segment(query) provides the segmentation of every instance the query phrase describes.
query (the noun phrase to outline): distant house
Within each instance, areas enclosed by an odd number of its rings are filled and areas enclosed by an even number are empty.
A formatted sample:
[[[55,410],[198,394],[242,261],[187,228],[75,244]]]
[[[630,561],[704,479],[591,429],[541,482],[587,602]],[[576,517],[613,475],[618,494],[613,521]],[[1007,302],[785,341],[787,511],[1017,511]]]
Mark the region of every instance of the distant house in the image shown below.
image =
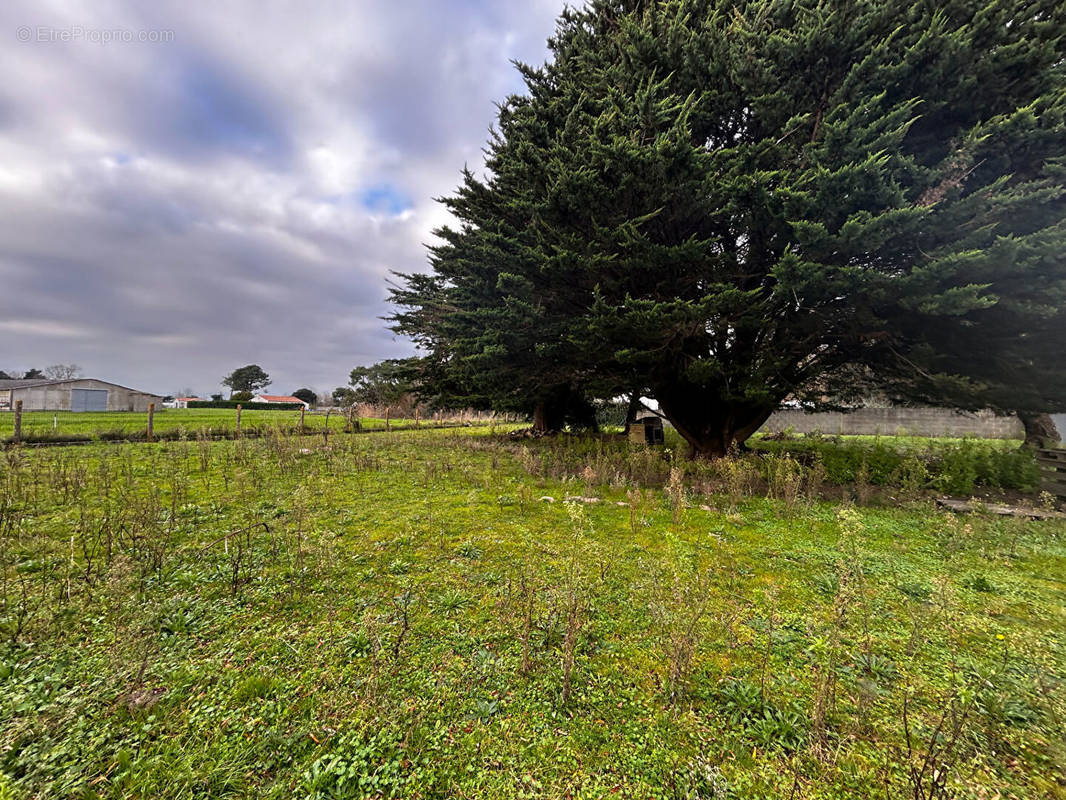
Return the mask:
[[[79,412],[112,411],[146,412],[150,403],[155,403],[158,408],[162,406],[162,396],[144,392],[101,380],[89,378],[73,378],[58,380],[41,379],[19,380],[0,380],[0,411],[12,411],[17,401],[21,400],[23,411],[68,411]]]
[[[174,408],[181,408],[183,409],[188,408],[188,402],[195,402],[203,400],[203,398],[192,396],[194,397],[178,397],[174,399],[172,406]]]
[[[301,406],[305,408],[309,408],[309,404],[299,398],[292,396],[281,396],[260,394],[253,397],[251,402],[279,404],[291,404],[294,406]]]

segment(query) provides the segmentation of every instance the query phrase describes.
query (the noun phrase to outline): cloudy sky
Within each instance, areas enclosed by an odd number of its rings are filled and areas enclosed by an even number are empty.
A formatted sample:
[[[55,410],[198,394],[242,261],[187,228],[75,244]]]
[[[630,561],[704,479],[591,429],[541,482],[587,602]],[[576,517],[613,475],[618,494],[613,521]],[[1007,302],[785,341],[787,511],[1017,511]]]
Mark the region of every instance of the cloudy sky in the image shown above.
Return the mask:
[[[0,181],[0,369],[17,370],[75,361],[89,375],[161,393],[218,391],[221,377],[243,363],[259,363],[275,378],[272,391],[343,385],[350,367],[413,352],[384,327],[387,271],[426,269],[425,243],[446,217],[432,198],[452,191],[463,165],[479,166],[495,103],[522,87],[510,59],[540,63],[563,0],[402,0],[143,2],[3,0],[0,11]]]

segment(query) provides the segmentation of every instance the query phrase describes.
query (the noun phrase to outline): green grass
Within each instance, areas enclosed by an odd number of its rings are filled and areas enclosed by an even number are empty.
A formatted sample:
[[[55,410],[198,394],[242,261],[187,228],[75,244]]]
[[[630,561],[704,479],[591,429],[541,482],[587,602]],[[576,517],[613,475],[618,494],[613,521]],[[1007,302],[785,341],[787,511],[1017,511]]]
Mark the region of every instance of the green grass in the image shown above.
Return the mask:
[[[414,431],[330,440],[273,436],[238,442],[192,441],[0,452],[0,637],[0,798],[369,797],[895,798],[915,796],[910,773],[933,747],[934,763],[917,780],[927,788],[935,768],[955,797],[1062,797],[1066,780],[1066,547],[1061,523],[945,515],[921,500],[898,507],[841,507],[774,490],[783,500],[741,496],[725,465],[718,485],[704,465],[671,471],[661,455],[600,441],[512,443],[480,431]],[[600,503],[566,504],[569,495],[599,497]]]
[[[146,431],[147,413],[129,412],[37,412],[24,412],[22,423],[23,438],[27,441],[57,439],[68,437],[89,438],[119,438],[143,435]],[[236,412],[231,409],[163,409],[155,412],[153,424],[156,435],[185,433],[190,439],[201,433],[216,436],[234,433],[236,424]],[[241,419],[243,432],[254,433],[272,429],[296,430],[299,426],[300,411],[243,410]],[[13,435],[13,413],[0,413],[0,442]],[[321,431],[327,423],[326,415],[307,413],[304,420],[306,429]],[[385,429],[385,419],[360,417],[362,429]],[[346,420],[341,414],[332,414],[328,420],[330,431],[344,431]],[[414,426],[414,419],[392,419],[389,425],[399,428]],[[422,421],[423,426],[433,422]]]

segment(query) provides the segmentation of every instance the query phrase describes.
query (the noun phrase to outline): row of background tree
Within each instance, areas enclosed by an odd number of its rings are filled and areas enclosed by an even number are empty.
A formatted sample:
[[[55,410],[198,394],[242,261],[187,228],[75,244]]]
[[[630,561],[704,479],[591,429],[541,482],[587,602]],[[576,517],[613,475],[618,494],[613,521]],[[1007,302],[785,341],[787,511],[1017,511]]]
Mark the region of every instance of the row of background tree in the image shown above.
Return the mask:
[[[335,388],[327,398],[334,405],[346,407],[359,403],[382,407],[390,407],[398,414],[411,413],[417,402],[413,380],[415,374],[411,360],[388,360],[368,367],[356,367],[351,371],[349,385]],[[236,369],[223,379],[222,384],[230,389],[229,400],[246,401],[270,386],[272,381],[268,373],[259,365],[251,364]],[[292,391],[292,395],[313,406],[326,399],[311,389],[305,387]],[[222,400],[222,395],[212,395],[212,399]]]
[[[83,368],[76,364],[56,364],[48,366],[43,369],[31,368],[25,371],[13,370],[0,370],[0,380],[31,380],[35,379],[64,380],[81,377]]]

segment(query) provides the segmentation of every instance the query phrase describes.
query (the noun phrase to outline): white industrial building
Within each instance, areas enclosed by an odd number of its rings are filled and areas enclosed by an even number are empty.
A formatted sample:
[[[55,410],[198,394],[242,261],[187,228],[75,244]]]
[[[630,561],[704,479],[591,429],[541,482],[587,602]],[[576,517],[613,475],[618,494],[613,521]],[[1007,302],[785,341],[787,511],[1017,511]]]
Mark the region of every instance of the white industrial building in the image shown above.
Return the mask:
[[[23,411],[69,411],[78,412],[101,411],[147,411],[151,402],[161,408],[162,397],[93,378],[73,378],[60,380],[39,379],[19,380],[0,380],[0,411],[12,411],[17,401],[21,400]]]

